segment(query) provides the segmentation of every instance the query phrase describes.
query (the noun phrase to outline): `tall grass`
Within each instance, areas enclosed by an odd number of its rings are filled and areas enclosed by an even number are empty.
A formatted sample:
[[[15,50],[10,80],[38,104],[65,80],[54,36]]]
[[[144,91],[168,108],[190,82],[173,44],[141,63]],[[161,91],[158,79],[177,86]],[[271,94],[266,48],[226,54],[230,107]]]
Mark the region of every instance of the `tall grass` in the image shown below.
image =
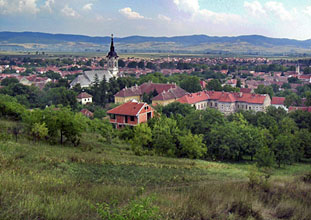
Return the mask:
[[[235,164],[211,162],[198,160],[180,159],[152,156],[135,156],[126,144],[116,142],[110,145],[98,142],[93,134],[84,134],[80,147],[60,146],[42,142],[35,144],[21,136],[17,143],[12,139],[0,143],[0,219],[8,220],[27,219],[62,219],[66,220],[85,219],[102,219],[94,207],[97,204],[116,204],[121,213],[134,202],[155,194],[155,198],[152,202],[151,207],[159,207],[161,218],[167,219],[311,219],[311,186],[307,174],[311,169],[310,164],[300,164],[276,170],[266,186],[258,185],[252,188],[248,184],[249,164]],[[142,194],[141,187],[145,189]]]

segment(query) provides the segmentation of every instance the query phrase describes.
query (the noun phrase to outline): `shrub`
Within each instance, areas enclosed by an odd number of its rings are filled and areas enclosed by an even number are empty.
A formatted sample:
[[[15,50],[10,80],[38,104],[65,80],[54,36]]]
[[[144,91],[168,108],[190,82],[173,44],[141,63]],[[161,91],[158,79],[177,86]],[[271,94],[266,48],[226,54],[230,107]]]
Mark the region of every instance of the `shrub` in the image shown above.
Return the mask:
[[[134,199],[129,202],[128,205],[124,206],[123,208],[117,207],[118,203],[114,201],[110,204],[107,203],[97,204],[95,208],[99,216],[104,220],[124,220],[128,219],[135,220],[155,220],[160,219],[159,208],[155,206],[152,204],[155,198],[155,197],[151,196],[143,198],[135,199]]]
[[[302,177],[302,180],[306,183],[311,183],[311,172],[310,172],[306,174]]]

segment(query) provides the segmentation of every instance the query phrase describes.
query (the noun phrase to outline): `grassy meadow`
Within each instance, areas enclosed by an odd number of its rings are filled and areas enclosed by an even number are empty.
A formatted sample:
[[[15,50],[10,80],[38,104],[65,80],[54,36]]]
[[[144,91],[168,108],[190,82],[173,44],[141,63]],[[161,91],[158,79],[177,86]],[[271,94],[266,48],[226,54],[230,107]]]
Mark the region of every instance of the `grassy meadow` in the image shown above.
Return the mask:
[[[97,204],[116,204],[120,210],[135,199],[140,198],[153,197],[152,205],[159,208],[159,219],[306,219],[311,219],[311,176],[306,176],[311,170],[311,164],[303,163],[272,170],[271,176],[267,181],[256,171],[251,163],[224,163],[185,159],[178,159],[155,156],[135,156],[131,150],[129,145],[116,140],[112,144],[102,143],[95,134],[84,133],[80,147],[53,145],[46,143],[35,143],[21,136],[16,142],[14,138],[2,137],[6,141],[0,141],[0,219],[6,220],[23,219],[62,219],[66,220],[77,219],[103,219],[96,209]],[[11,126],[13,122],[5,121],[0,121],[2,128]]]

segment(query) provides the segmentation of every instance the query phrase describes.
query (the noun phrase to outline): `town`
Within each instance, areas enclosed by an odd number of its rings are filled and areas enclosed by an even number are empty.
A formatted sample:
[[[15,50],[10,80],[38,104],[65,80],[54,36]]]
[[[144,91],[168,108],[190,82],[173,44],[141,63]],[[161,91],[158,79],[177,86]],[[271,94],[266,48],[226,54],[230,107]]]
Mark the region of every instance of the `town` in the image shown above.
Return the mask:
[[[0,60],[0,94],[13,94],[26,102],[28,106],[37,107],[61,104],[65,107],[69,103],[88,117],[104,116],[111,103],[119,104],[134,100],[138,102],[146,102],[152,106],[161,105],[166,105],[173,102],[187,103],[198,109],[215,108],[227,115],[242,110],[264,111],[270,106],[280,107],[288,111],[302,110],[311,112],[311,59],[281,59],[234,57],[177,57],[169,56],[165,58],[120,58],[115,51],[113,37],[111,39],[110,51],[106,57],[78,57],[68,56],[55,58],[46,56],[2,56]],[[107,98],[99,97],[101,81],[117,85],[108,92]],[[69,94],[67,100],[58,98],[59,94],[51,92],[51,88],[64,87],[66,91],[61,91]],[[33,103],[32,99],[38,99],[44,92],[48,97],[40,103]],[[67,91],[69,89],[74,92]]]

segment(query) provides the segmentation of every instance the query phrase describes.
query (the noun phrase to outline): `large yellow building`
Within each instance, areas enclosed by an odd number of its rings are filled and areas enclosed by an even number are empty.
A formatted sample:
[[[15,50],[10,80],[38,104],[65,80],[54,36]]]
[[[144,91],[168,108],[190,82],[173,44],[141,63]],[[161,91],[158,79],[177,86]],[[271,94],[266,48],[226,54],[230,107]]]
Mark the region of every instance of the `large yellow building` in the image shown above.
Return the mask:
[[[170,84],[156,83],[148,82],[138,86],[137,85],[130,88],[125,88],[120,91],[114,96],[115,98],[115,103],[125,103],[132,100],[142,101],[142,98],[144,94],[148,95],[151,94],[153,95],[152,102],[153,105],[166,105],[172,102],[185,95],[187,92],[179,87],[174,83],[175,84]]]

